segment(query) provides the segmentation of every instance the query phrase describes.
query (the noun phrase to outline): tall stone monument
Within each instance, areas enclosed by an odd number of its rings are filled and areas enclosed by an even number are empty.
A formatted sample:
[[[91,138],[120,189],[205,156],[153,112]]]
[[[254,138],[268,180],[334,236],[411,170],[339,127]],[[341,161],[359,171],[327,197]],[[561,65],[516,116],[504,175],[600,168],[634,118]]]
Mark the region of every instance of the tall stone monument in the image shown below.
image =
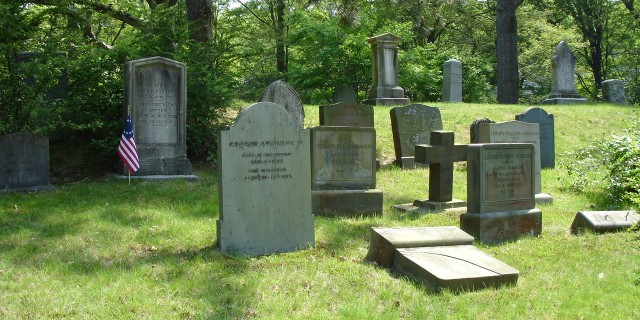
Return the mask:
[[[443,86],[442,101],[447,102],[462,102],[462,63],[455,59],[450,59],[444,63],[443,68]]]
[[[614,79],[610,79],[602,82],[601,84],[603,101],[619,104],[626,104],[626,100],[624,84],[623,80]]]
[[[310,142],[309,130],[301,128],[281,106],[266,101],[250,106],[241,112],[233,126],[218,133],[219,185],[219,207],[220,217],[217,223],[217,245],[222,251],[245,255],[259,255],[298,250],[314,246],[314,217],[311,210],[311,185]]]
[[[398,60],[397,58],[398,44],[402,39],[390,33],[386,33],[368,39],[372,50],[372,85],[367,94],[367,99],[362,103],[372,105],[405,105],[409,103],[409,99],[404,97],[404,89],[398,85]]]
[[[151,178],[164,177],[184,177],[190,179],[198,177],[192,175],[191,164],[187,157],[186,132],[186,66],[180,62],[161,57],[151,57],[125,63],[126,72],[124,93],[125,97],[124,113],[130,112],[133,126],[140,166],[135,176]],[[123,167],[123,174],[129,172]]]
[[[270,102],[275,103],[283,107],[290,114],[296,124],[303,128],[305,114],[302,102],[297,92],[289,85],[285,81],[277,80],[267,86],[259,98],[259,102]]]
[[[570,48],[566,42],[562,41],[556,46],[555,53],[552,58],[553,78],[553,84],[552,91],[548,98],[543,101],[544,104],[569,104],[584,103],[588,101],[585,98],[581,97],[577,90],[575,82],[575,68],[576,60]]]
[[[50,189],[49,141],[47,137],[35,134],[25,133],[14,133],[0,137],[0,193],[36,191]]]

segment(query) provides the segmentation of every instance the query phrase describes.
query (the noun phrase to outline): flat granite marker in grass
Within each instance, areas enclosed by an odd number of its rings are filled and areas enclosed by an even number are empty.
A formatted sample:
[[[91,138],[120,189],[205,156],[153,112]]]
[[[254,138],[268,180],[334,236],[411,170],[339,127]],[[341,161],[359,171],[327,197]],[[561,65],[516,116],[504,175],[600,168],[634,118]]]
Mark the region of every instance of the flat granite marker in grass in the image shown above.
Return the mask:
[[[395,107],[390,110],[391,125],[396,159],[393,163],[402,168],[410,168],[423,165],[417,165],[414,160],[415,154],[415,145],[422,144],[429,144],[431,139],[431,132],[437,130],[442,130],[442,122],[440,110],[436,107],[432,107],[420,104],[414,104],[404,107]]]
[[[319,126],[311,129],[311,162],[312,206],[314,214],[331,215],[367,215],[382,214],[383,208],[383,192],[376,188],[376,140],[374,128],[354,127],[339,127]]]
[[[456,227],[394,228],[372,228],[369,251],[365,259],[376,263],[381,266],[389,268],[395,273],[404,275],[426,284],[438,291],[445,289],[455,291],[472,290],[517,283],[518,271],[476,248],[472,246],[473,237]]]
[[[465,161],[467,156],[466,149],[467,145],[454,144],[454,133],[445,131],[433,131],[431,134],[431,145],[415,145],[415,161],[418,163],[429,163],[429,200],[416,200],[412,205],[405,204],[394,206],[395,208],[408,211],[415,211],[421,208],[425,208],[429,210],[440,210],[448,208],[464,207],[467,203],[461,200],[453,199],[452,195],[453,187],[453,178],[454,162]]]
[[[217,245],[222,251],[246,255],[259,255],[298,250],[314,246],[314,217],[311,211],[311,185],[309,131],[298,126],[283,107],[269,102],[261,102],[253,105],[241,112],[233,126],[219,133],[218,139],[220,143],[218,151],[219,197],[220,218],[217,222]]]
[[[461,229],[475,237],[479,241],[486,243],[498,243],[515,240],[522,236],[538,236],[542,229],[542,212],[535,208],[535,191],[534,175],[535,147],[531,144],[469,144],[467,150],[467,212],[461,215],[460,220]]]
[[[585,230],[589,230],[598,233],[621,231],[629,228],[636,224],[640,221],[640,216],[634,211],[581,211],[577,213],[571,226],[571,232],[575,234]]]

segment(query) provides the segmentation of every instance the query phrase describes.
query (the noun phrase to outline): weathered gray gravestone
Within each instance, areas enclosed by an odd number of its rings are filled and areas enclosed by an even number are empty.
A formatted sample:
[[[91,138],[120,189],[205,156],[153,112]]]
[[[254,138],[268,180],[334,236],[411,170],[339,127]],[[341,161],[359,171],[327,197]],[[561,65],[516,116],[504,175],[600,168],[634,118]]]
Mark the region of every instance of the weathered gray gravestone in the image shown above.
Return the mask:
[[[440,111],[437,107],[431,107],[420,104],[413,104],[405,107],[395,107],[390,110],[391,125],[396,159],[393,163],[402,168],[411,168],[417,165],[414,160],[415,150],[415,145],[420,144],[430,144],[431,132],[437,130],[442,130],[442,123]]]
[[[461,62],[455,59],[450,59],[444,63],[443,68],[443,86],[442,101],[449,102],[462,102],[462,66]]]
[[[453,178],[454,162],[462,161],[466,161],[466,145],[454,144],[454,133],[445,131],[433,131],[431,134],[431,145],[415,145],[415,161],[418,163],[429,163],[429,200],[415,200],[412,205],[404,204],[394,206],[394,208],[407,211],[421,211],[420,208],[425,208],[429,210],[440,210],[448,208],[464,207],[466,202],[460,200],[454,199],[452,194],[453,188]]]
[[[540,160],[541,168],[555,168],[555,149],[554,126],[554,118],[553,114],[548,114],[545,110],[535,107],[533,108],[529,108],[522,113],[515,116],[515,120],[530,123],[537,123],[539,126],[540,148]]]
[[[311,211],[311,186],[309,130],[300,128],[282,107],[273,103],[264,102],[253,105],[242,111],[233,126],[219,133],[218,138],[220,145],[218,149],[219,168],[219,199],[220,217],[217,223],[217,245],[222,251],[247,255],[259,255],[298,250],[314,246],[314,217]]]
[[[367,39],[371,46],[372,54],[372,85],[367,94],[367,98],[363,104],[376,105],[405,105],[409,103],[409,99],[404,97],[404,89],[399,86],[398,79],[398,66],[397,55],[398,45],[402,39],[390,33],[387,33]]]
[[[480,241],[486,243],[498,243],[515,240],[522,236],[538,236],[542,229],[542,212],[535,208],[535,149],[533,144],[518,144],[493,143],[489,144],[470,144],[467,149],[467,212],[461,215],[460,220],[461,229],[470,234]]]
[[[534,145],[535,149],[535,174],[534,178],[536,195],[536,203],[551,203],[553,199],[549,194],[542,193],[541,189],[541,171],[540,148],[540,136],[539,125],[536,123],[527,123],[519,121],[510,121],[498,123],[480,124],[479,129],[479,139],[481,143],[530,143]]]
[[[620,104],[626,104],[626,98],[625,94],[624,81],[615,79],[609,79],[611,80],[606,80],[601,83],[602,93],[604,101]]]
[[[270,102],[275,103],[283,107],[290,114],[296,124],[303,128],[305,114],[302,102],[298,94],[292,87],[282,80],[277,80],[268,85],[264,90],[259,99],[259,102]]]
[[[374,127],[374,116],[373,107],[370,105],[365,105],[354,102],[341,102],[335,104],[320,106],[319,109],[319,118],[321,126],[338,126],[361,127]]]
[[[487,118],[484,118],[480,119],[476,119],[470,126],[470,143],[480,143],[479,138],[479,126],[484,123],[495,123],[495,121],[493,121]]]
[[[333,94],[333,101],[334,103],[345,102],[356,102],[357,99],[356,94],[354,90],[351,86],[344,84],[338,84],[335,88]]]
[[[621,231],[632,227],[640,221],[640,215],[633,211],[581,211],[577,213],[571,226],[571,232],[575,234],[585,230],[589,230],[598,233]]]
[[[376,161],[375,157],[376,147],[375,129],[364,127],[339,127],[319,126],[311,129],[311,162],[312,205],[314,214],[331,215],[370,215],[381,214],[383,209],[383,194],[381,190],[376,189]]]
[[[588,101],[579,95],[575,82],[575,68],[576,60],[570,48],[566,42],[562,41],[556,46],[555,53],[552,58],[553,78],[553,84],[552,91],[548,98],[543,101],[544,104],[567,104],[584,103]]]
[[[366,260],[372,261],[383,267],[389,267],[396,273],[404,275],[426,284],[436,290],[448,289],[452,291],[471,290],[517,283],[518,271],[511,267],[472,246],[473,237],[456,227],[427,227],[425,228],[372,228],[370,245]]]
[[[26,133],[15,133],[0,137],[0,193],[34,191],[50,189],[49,141],[47,137],[39,135]]]
[[[197,177],[192,175],[191,164],[187,157],[186,132],[186,66],[182,63],[161,57],[151,57],[127,62],[125,66],[126,70],[125,87],[125,105],[124,110],[125,116],[130,109],[140,166],[135,175],[140,177],[163,176],[169,177],[176,176],[192,179]],[[125,174],[129,171],[123,168]]]

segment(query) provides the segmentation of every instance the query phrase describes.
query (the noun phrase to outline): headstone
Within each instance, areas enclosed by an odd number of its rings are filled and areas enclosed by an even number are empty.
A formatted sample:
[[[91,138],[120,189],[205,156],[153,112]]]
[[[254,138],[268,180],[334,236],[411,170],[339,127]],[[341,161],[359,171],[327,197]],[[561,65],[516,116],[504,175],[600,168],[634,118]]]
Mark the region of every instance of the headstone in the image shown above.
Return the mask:
[[[311,165],[312,205],[314,214],[329,215],[370,215],[381,214],[383,209],[383,193],[376,188],[376,140],[374,128],[356,127],[337,127],[319,126],[311,129]]]
[[[602,93],[604,101],[619,104],[626,104],[626,98],[625,94],[624,81],[615,79],[609,79],[611,80],[606,80],[601,83]]]
[[[415,145],[420,144],[430,144],[431,132],[437,130],[442,130],[442,123],[440,110],[436,107],[432,107],[420,104],[413,104],[405,107],[395,107],[390,110],[391,125],[396,159],[394,163],[402,168],[411,168],[416,166],[414,159],[415,153]]]
[[[390,33],[387,33],[367,39],[371,46],[372,54],[372,85],[367,94],[367,98],[363,104],[376,105],[405,105],[409,103],[409,99],[404,97],[404,89],[399,86],[398,79],[398,64],[397,57],[398,45],[402,39]]]
[[[462,102],[462,66],[461,62],[455,59],[450,59],[444,63],[443,68],[443,88],[442,101],[447,102]]]
[[[187,157],[186,130],[186,67],[183,63],[160,57],[151,57],[127,62],[125,66],[126,71],[125,86],[125,116],[130,111],[134,132],[140,167],[134,176],[143,177],[151,176],[197,178],[192,175],[191,164]],[[122,172],[126,175],[128,169],[124,168]]]
[[[579,95],[575,82],[575,68],[576,60],[570,48],[566,42],[562,41],[556,46],[555,53],[552,58],[553,78],[553,82],[552,91],[548,98],[543,101],[544,104],[568,104],[585,103],[588,101]]]
[[[470,143],[480,143],[479,138],[479,133],[478,135],[480,123],[481,124],[486,123],[495,123],[495,121],[493,121],[487,118],[484,118],[480,119],[476,119],[470,126]]]
[[[539,125],[536,123],[527,123],[519,121],[508,121],[499,123],[481,124],[479,127],[479,139],[481,143],[530,143],[534,145],[535,149],[535,174],[534,178],[537,203],[548,203],[552,202],[552,196],[541,192],[541,172],[540,149],[540,136]]]
[[[394,208],[407,211],[423,211],[419,208],[425,208],[429,211],[451,208],[464,207],[467,203],[457,199],[453,199],[453,178],[454,162],[465,161],[467,156],[466,151],[467,145],[454,144],[454,133],[445,131],[433,131],[431,134],[431,145],[415,145],[415,161],[418,163],[429,163],[429,200],[416,200],[412,205],[404,204],[394,206]]]
[[[340,84],[335,87],[333,94],[333,101],[334,103],[345,102],[356,102],[357,99],[356,94],[354,90],[351,86],[344,84]]]
[[[640,220],[640,215],[633,211],[581,211],[577,213],[571,226],[571,232],[575,234],[585,230],[589,230],[598,233],[621,231],[625,230],[637,224]]]
[[[303,104],[298,94],[292,87],[282,80],[277,80],[267,86],[259,98],[259,102],[270,102],[275,103],[283,107],[290,114],[296,124],[297,123],[301,128],[304,124],[304,117],[305,117]]]
[[[15,133],[7,135],[0,136],[0,193],[34,191],[50,189],[49,141],[47,137],[39,135],[26,133]]]
[[[217,223],[217,245],[222,251],[251,256],[298,250],[314,246],[314,217],[311,212],[311,188],[310,143],[309,130],[300,128],[282,107],[272,103],[262,102],[253,105],[242,111],[233,126],[219,133],[218,138],[220,145],[218,149],[219,168],[219,199],[220,217]]]
[[[529,108],[522,113],[515,116],[516,120],[529,123],[536,123],[539,125],[540,147],[540,154],[541,168],[555,168],[555,149],[554,126],[554,118],[553,114],[548,114],[545,110],[535,107],[533,108]]]
[[[320,113],[319,118],[321,126],[338,126],[361,127],[374,127],[374,116],[373,107],[369,105],[365,105],[354,102],[342,102],[334,104],[321,106],[319,108]]]
[[[397,274],[405,275],[429,286],[437,291],[447,289],[454,292],[479,289],[517,283],[518,271],[493,257],[472,246],[473,237],[456,227],[424,227],[422,228],[372,228],[370,247],[366,259],[384,267],[389,267]]]
[[[522,236],[538,236],[542,229],[542,214],[540,210],[535,208],[535,149],[533,144],[514,143],[510,144],[498,143],[489,144],[470,144],[467,149],[467,212],[461,215],[460,221],[461,229],[470,234],[480,241],[486,243],[498,243],[515,240]]]

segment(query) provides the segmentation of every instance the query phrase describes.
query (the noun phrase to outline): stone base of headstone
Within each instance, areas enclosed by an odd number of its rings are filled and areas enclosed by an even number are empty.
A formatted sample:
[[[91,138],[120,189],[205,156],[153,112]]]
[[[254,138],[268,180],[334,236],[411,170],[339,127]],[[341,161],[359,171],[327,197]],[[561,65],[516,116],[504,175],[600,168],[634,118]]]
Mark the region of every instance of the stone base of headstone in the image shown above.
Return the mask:
[[[543,100],[543,104],[548,104],[552,105],[555,104],[560,105],[575,104],[579,104],[588,103],[587,99],[581,98],[550,98]]]
[[[550,194],[542,193],[536,193],[535,196],[535,203],[538,204],[551,204],[553,203],[553,199],[551,195]]]
[[[363,100],[363,104],[369,105],[373,105],[390,106],[401,105],[403,106],[409,104],[410,101],[409,98],[374,98],[370,99]]]
[[[454,291],[480,289],[487,287],[497,287],[504,284],[516,284],[518,277],[518,271],[476,248],[472,246],[473,237],[456,227],[443,227],[399,228],[372,228],[369,251],[365,259],[374,262],[383,267],[390,267],[394,273],[405,275],[419,282],[424,283],[438,291],[444,289]]]
[[[312,191],[312,212],[315,215],[330,216],[365,216],[382,215],[383,209],[383,192],[378,189],[369,189],[367,190],[332,190]]]
[[[162,175],[192,175],[191,165],[190,161],[186,158],[181,158],[165,159],[159,158],[161,159],[140,160],[140,167],[136,173],[137,176]],[[126,174],[126,170],[125,168],[124,174]]]
[[[438,291],[445,289],[455,292],[483,289],[489,287],[495,288],[509,284],[515,284],[518,279],[519,271],[471,245],[452,246],[429,247],[396,249],[393,267],[396,273],[405,275],[429,286]]]
[[[500,212],[484,213],[465,213],[460,216],[460,228],[475,237],[478,241],[489,244],[496,244],[510,241],[514,241],[521,237],[526,236],[535,237],[541,234],[542,228],[542,212],[538,209],[531,209],[527,210],[516,210]]]
[[[445,226],[443,227],[408,227],[386,228],[372,228],[370,242],[370,246],[365,260],[375,262],[379,265],[385,267],[391,267],[394,259],[395,249],[400,248],[428,247],[439,246],[468,245],[473,243],[474,238],[457,227],[451,226]]]
[[[131,179],[134,180],[181,180],[181,179],[189,181],[194,181],[198,180],[198,176],[194,175],[136,175],[138,174],[129,176],[127,175],[114,175],[115,178],[119,180]]]
[[[571,226],[571,232],[575,234],[581,231],[588,230],[598,233],[621,231],[631,227],[640,221],[640,215],[633,211],[582,211],[577,213]]]
[[[455,199],[450,200],[452,201],[443,202],[428,200],[415,200],[413,204],[415,206],[429,209],[430,210],[442,210],[450,208],[457,208],[466,207],[466,201]]]
[[[396,166],[403,169],[424,168],[428,168],[429,166],[428,164],[416,163],[415,161],[415,157],[402,157],[402,158],[394,160],[393,163]]]

